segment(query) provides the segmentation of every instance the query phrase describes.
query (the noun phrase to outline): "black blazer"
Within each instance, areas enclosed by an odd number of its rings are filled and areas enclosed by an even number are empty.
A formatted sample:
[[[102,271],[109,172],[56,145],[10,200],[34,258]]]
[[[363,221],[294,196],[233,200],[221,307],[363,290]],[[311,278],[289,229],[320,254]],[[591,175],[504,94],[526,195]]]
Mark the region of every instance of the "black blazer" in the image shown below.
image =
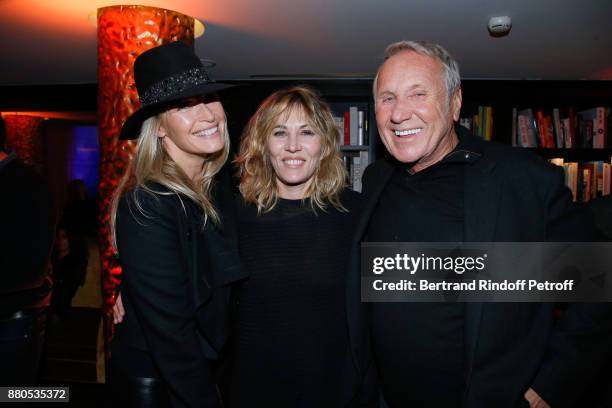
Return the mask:
[[[612,350],[612,307],[608,304],[571,304],[557,326],[553,327],[553,304],[519,303],[466,303],[465,328],[465,384],[464,407],[511,407],[524,406],[523,394],[531,386],[553,407],[573,406]],[[464,200],[464,236],[466,242],[592,241],[602,239],[591,222],[571,201],[571,193],[563,184],[563,171],[525,150],[483,141],[474,137],[461,126],[456,130],[467,154],[476,156],[477,160],[466,167]],[[378,161],[366,169],[363,179],[363,215],[358,222],[347,288],[347,313],[354,361],[361,375],[365,375],[371,362],[368,340],[367,304],[360,304],[359,244],[365,237],[369,220],[385,187],[393,174],[393,165],[386,161]]]
[[[176,195],[152,194],[143,190],[137,190],[122,197],[117,214],[117,242],[120,260],[124,272],[122,296],[126,313],[123,323],[118,326],[114,341],[148,352],[170,390],[172,406],[219,406],[217,392],[209,361],[217,357],[228,336],[230,321],[229,285],[245,277],[244,271],[239,261],[236,243],[210,221],[202,231],[202,211],[187,198]],[[150,184],[155,191],[168,192],[162,185]],[[141,212],[131,200],[135,195],[143,207]],[[231,223],[231,219],[224,217],[222,222]]]

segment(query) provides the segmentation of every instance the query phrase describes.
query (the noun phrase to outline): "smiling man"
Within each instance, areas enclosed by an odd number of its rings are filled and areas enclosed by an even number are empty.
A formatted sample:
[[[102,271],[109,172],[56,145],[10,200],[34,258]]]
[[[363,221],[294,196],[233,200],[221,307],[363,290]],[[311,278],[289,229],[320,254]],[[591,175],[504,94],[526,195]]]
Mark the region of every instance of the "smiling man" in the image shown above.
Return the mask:
[[[375,85],[376,113],[378,127],[387,150],[400,162],[412,163],[411,172],[418,172],[438,162],[453,151],[458,141],[453,125],[459,118],[461,103],[461,91],[459,87],[458,68],[455,63],[452,70],[458,75],[445,74],[442,69],[442,64],[436,59],[413,51],[403,50],[388,58],[379,71]]]
[[[527,151],[474,138],[465,128],[457,126],[462,100],[458,64],[441,46],[429,43],[403,41],[389,46],[374,83],[377,126],[383,142],[392,157],[375,163],[366,170],[363,179],[364,213],[357,227],[357,241],[384,242],[505,242],[590,241],[602,238],[589,221],[572,204],[570,191],[564,186],[562,170],[549,164]],[[585,389],[612,350],[612,322],[609,304],[571,304],[560,321],[554,325],[552,304],[524,303],[400,303],[384,302],[358,307],[357,260],[347,291],[349,325],[352,339],[356,339],[369,329],[381,388],[385,399],[391,407],[537,407],[580,406]],[[368,366],[367,345],[353,343],[353,351],[358,367],[365,372]]]

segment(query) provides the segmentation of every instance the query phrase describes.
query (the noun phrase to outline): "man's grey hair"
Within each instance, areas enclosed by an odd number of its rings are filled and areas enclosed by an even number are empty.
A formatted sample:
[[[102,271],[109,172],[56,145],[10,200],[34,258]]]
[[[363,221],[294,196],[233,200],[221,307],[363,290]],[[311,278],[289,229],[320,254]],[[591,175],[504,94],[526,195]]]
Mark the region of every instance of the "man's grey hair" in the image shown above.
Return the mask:
[[[445,83],[447,94],[447,107],[450,107],[451,96],[460,88],[461,84],[459,66],[456,60],[452,57],[448,51],[438,44],[422,41],[407,41],[403,40],[390,44],[385,50],[383,63],[394,55],[404,51],[410,51],[437,59],[442,64],[443,72],[443,79]],[[374,100],[376,104],[376,94],[378,77],[382,63],[378,69],[373,84],[373,90]]]

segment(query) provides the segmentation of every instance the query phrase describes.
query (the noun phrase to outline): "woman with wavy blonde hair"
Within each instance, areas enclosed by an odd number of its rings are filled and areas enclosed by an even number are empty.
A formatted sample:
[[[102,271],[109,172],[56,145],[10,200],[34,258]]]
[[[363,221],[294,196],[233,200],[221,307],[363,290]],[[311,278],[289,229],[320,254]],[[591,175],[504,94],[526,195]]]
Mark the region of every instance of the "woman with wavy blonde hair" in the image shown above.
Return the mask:
[[[251,277],[239,288],[233,351],[234,358],[229,391],[229,407],[334,407],[343,406],[351,397],[341,391],[348,389],[340,382],[354,374],[350,358],[345,309],[345,286],[346,262],[352,237],[352,228],[358,212],[359,196],[346,188],[346,173],[337,147],[338,131],[329,107],[312,89],[299,86],[277,91],[265,99],[247,125],[236,161],[242,197],[238,199],[237,211],[240,256]]]
[[[240,147],[239,157],[234,161],[238,166],[240,181],[239,188],[246,202],[255,204],[260,212],[271,211],[285,190],[295,188],[295,184],[299,185],[301,198],[309,200],[312,207],[323,210],[329,205],[339,210],[344,210],[340,200],[340,195],[346,185],[346,170],[340,157],[338,145],[338,130],[329,107],[312,89],[303,86],[290,88],[276,92],[265,100],[247,125]],[[286,139],[285,133],[276,129],[279,122],[288,120],[292,113],[307,121],[310,139],[316,140],[318,154],[303,166],[290,166],[278,159],[276,150],[270,145],[281,143]],[[292,183],[282,177],[289,176],[298,177],[303,171],[303,183]],[[303,136],[306,132],[301,132],[297,137],[301,140],[309,139]],[[306,142],[303,147],[308,147],[310,142]],[[308,148],[301,151],[308,154]]]
[[[227,158],[229,146],[224,109],[213,93],[225,86],[210,80],[199,59],[188,46],[181,42],[174,42],[145,51],[136,60],[134,70],[141,108],[128,118],[122,128],[120,139],[139,138],[136,153],[115,195],[111,219],[114,242],[123,271],[121,297],[125,314],[123,323],[117,327],[112,349],[110,379],[114,405],[130,407],[194,406],[221,407],[211,368],[227,337],[229,310],[228,297],[229,283],[243,278],[236,252],[221,232],[221,216],[211,197],[213,179]]]

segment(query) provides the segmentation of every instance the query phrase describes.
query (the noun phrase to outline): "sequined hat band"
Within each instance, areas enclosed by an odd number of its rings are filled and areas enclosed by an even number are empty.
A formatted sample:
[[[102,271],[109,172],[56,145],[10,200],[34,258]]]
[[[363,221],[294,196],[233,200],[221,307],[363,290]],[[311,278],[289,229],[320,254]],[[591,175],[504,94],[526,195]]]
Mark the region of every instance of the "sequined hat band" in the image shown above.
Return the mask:
[[[140,100],[142,107],[145,107],[160,102],[162,102],[169,97],[180,93],[184,90],[191,87],[211,82],[204,67],[197,67],[174,75],[152,85],[144,92],[140,96]]]

